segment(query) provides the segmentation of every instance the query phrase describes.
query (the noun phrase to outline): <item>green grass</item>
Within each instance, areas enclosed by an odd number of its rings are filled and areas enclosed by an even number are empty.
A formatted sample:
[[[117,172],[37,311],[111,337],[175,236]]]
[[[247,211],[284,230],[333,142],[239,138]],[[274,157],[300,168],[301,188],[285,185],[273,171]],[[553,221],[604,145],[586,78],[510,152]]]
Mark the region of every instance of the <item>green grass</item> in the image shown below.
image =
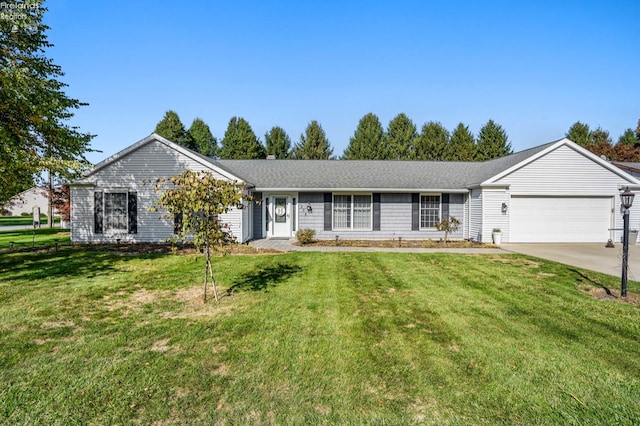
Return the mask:
[[[33,224],[33,220],[31,215],[27,216],[0,216],[0,230],[2,226],[12,226],[23,225],[28,226]],[[48,224],[48,219],[46,215],[41,215],[41,225],[45,225]],[[58,224],[61,220],[57,217],[54,217],[54,224]]]
[[[415,424],[640,424],[640,367],[640,307],[628,304],[595,299],[584,292],[602,285],[617,287],[616,278],[516,255],[475,255],[376,253],[294,253],[278,255],[220,257],[213,260],[220,290],[226,291],[219,303],[201,304],[202,259],[193,255],[159,255],[133,256],[96,250],[67,248],[59,252],[1,254],[0,267],[0,423],[17,424]],[[640,286],[633,281],[630,290],[638,293]]]
[[[9,250],[12,242],[15,249],[19,248],[32,247],[53,246],[57,240],[60,245],[70,244],[70,239],[69,232],[58,228],[48,228],[8,231],[2,231],[0,227],[0,252],[4,252]]]

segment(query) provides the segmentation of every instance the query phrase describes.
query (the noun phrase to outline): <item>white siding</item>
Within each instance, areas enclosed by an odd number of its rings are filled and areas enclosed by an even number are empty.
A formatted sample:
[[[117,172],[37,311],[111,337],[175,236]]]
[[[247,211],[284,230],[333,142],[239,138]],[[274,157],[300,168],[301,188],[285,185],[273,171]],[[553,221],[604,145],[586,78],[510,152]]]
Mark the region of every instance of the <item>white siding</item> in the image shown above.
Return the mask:
[[[149,208],[154,207],[158,198],[154,188],[155,179],[162,177],[167,178],[181,173],[187,168],[196,171],[206,170],[212,171],[217,178],[224,179],[225,177],[210,169],[205,165],[186,156],[157,141],[151,141],[101,169],[84,180],[93,182],[94,188],[72,187],[72,242],[110,242],[118,238],[124,241],[139,242],[162,242],[173,234],[173,219],[163,217],[165,213],[161,211],[151,212]],[[107,190],[115,188],[137,192],[138,202],[137,210],[138,230],[137,234],[110,235],[93,233],[94,211],[94,202],[93,191]],[[228,222],[233,235],[242,238],[242,214],[240,210],[235,209],[222,216],[224,221]]]
[[[615,173],[579,152],[568,145],[560,145],[558,148],[493,182],[508,185],[511,196],[615,197],[615,206],[620,206],[619,187],[628,184],[634,185],[623,173]],[[631,229],[640,229],[640,207],[631,209]],[[622,228],[622,217],[618,207],[614,215],[613,228]],[[614,240],[620,240],[622,231],[615,231]],[[503,241],[509,241],[508,237],[503,237]]]
[[[493,229],[497,228],[501,229],[504,241],[509,241],[509,210],[503,214],[502,209],[502,203],[509,203],[509,194],[505,189],[485,188],[482,192],[483,215],[482,228],[483,242],[491,242]]]
[[[469,238],[476,241],[481,242],[483,241],[482,226],[483,223],[482,218],[483,214],[482,197],[482,190],[478,189],[474,189],[471,191],[470,202],[470,217],[469,224],[470,222],[469,231],[470,233]]]

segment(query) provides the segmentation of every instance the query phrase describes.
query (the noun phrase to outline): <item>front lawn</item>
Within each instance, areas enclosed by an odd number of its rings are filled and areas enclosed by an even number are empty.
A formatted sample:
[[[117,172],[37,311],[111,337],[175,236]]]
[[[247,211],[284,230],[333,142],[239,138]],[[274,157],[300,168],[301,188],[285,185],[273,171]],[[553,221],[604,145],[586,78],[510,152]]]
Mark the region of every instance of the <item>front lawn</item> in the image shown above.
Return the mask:
[[[29,226],[33,224],[33,219],[31,214],[27,216],[0,216],[0,231],[2,226],[13,226],[20,225]],[[45,215],[41,215],[40,224],[44,226],[48,224],[48,217]],[[59,217],[54,217],[54,224],[59,224],[60,220]]]
[[[0,227],[0,253],[4,252],[12,248],[42,247],[46,246],[50,247],[54,247],[57,241],[59,245],[70,244],[70,234],[68,230],[62,230],[58,228],[27,229],[23,230],[4,231]]]
[[[588,294],[601,286],[618,287],[617,279],[518,255],[409,254],[401,253],[301,253],[218,257],[214,261],[219,288],[230,291],[217,303],[201,304],[202,258],[191,255],[136,255],[87,249],[66,248],[58,252],[1,254],[0,264],[0,424],[582,424],[640,424],[640,306],[597,299]],[[635,281],[629,288],[638,293],[640,286]]]

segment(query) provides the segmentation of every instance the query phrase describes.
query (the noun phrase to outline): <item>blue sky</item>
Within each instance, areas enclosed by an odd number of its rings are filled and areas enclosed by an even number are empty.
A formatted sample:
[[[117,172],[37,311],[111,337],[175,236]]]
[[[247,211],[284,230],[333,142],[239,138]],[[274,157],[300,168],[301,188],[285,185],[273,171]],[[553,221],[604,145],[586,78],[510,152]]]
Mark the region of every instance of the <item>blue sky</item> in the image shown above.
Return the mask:
[[[91,105],[78,110],[72,122],[86,132],[97,134],[92,147],[104,153],[90,153],[89,160],[97,162],[150,134],[168,109],[176,110],[187,129],[194,118],[201,117],[220,141],[232,115],[246,118],[260,139],[272,126],[283,126],[295,144],[311,119],[320,121],[336,154],[342,154],[361,117],[370,111],[378,115],[385,127],[394,116],[404,111],[419,128],[427,121],[439,121],[450,130],[463,121],[475,134],[491,118],[504,127],[516,152],[561,138],[576,120],[609,130],[614,141],[627,128],[635,128],[640,115],[640,28],[637,23],[639,0],[578,1],[385,1],[215,1],[47,0],[45,23],[50,26],[49,39],[55,46],[48,54],[64,70],[68,94]]]

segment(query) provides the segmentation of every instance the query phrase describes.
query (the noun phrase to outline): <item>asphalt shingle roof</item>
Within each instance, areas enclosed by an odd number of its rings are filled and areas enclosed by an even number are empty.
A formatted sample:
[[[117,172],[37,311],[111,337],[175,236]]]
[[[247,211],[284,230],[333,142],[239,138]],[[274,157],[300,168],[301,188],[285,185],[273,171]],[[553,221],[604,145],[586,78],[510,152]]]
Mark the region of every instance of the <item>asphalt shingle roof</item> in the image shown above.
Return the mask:
[[[486,180],[525,160],[555,143],[546,144],[497,159],[483,162],[444,162],[422,161],[360,160],[214,160],[216,165],[260,189],[381,189],[414,190],[437,189],[463,189]]]

